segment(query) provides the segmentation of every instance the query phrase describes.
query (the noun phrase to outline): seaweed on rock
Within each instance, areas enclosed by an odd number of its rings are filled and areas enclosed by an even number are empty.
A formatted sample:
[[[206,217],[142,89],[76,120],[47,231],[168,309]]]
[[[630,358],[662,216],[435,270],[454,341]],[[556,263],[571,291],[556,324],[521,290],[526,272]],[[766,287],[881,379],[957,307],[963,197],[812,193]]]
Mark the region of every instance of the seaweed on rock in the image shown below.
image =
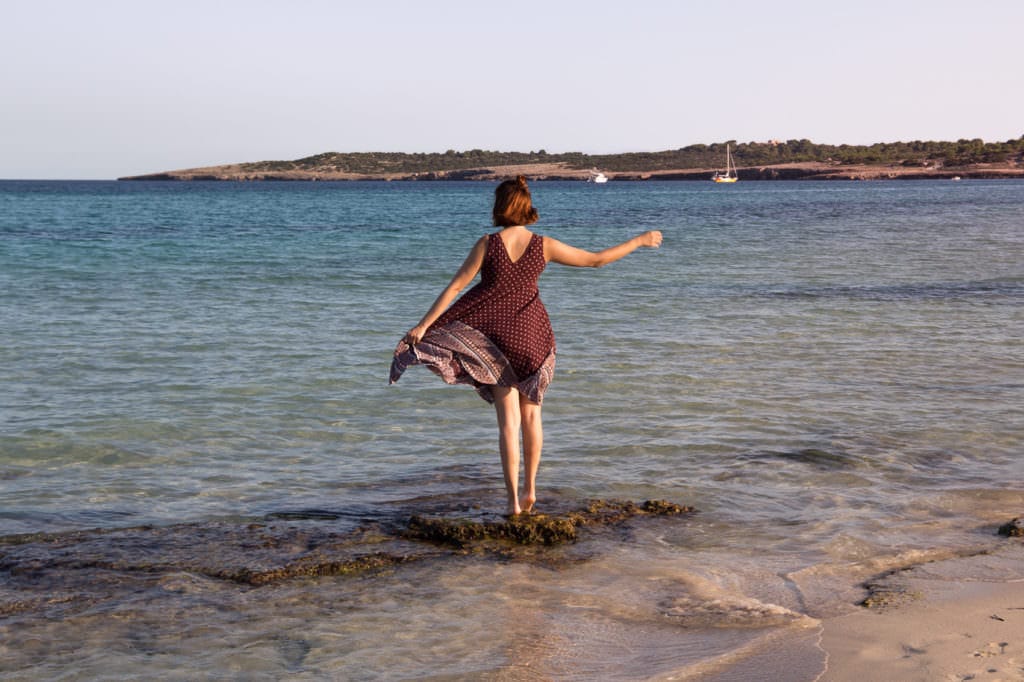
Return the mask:
[[[501,521],[477,521],[468,519],[432,518],[416,515],[410,518],[404,537],[463,548],[490,541],[503,541],[521,545],[539,545],[550,546],[577,541],[579,527],[618,525],[631,518],[642,515],[653,516],[676,515],[694,511],[695,509],[660,500],[649,500],[640,505],[630,501],[610,500],[592,500],[583,508],[566,513],[553,515],[537,514],[520,514]]]

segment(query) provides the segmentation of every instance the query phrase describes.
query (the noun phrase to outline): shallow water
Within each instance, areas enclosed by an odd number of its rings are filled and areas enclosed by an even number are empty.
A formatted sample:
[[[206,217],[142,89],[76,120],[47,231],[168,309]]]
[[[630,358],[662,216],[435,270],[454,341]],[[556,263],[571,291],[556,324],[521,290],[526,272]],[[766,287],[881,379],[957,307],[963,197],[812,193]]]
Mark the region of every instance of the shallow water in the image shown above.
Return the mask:
[[[185,678],[206,674],[360,679],[481,676],[497,679],[614,679],[740,669],[765,644],[799,647],[814,618],[848,608],[864,595],[859,582],[883,570],[1000,546],[993,529],[1024,507],[1022,440],[1024,372],[1024,183],[1014,181],[740,184],[728,188],[692,183],[535,183],[540,232],[597,249],[652,227],[665,231],[664,245],[597,271],[551,267],[540,282],[558,340],[558,367],[546,403],[540,507],[590,498],[665,499],[698,507],[697,515],[632,524],[626,533],[589,533],[563,563],[559,549],[525,559],[448,555],[367,574],[248,587],[172,567],[150,572],[48,563],[53,541],[78,560],[112,531],[151,524],[153,552],[167,552],[167,528],[184,544],[219,524],[253,524],[293,512],[323,531],[347,532],[368,520],[397,519],[425,500],[456,516],[470,499],[479,513],[497,515],[504,506],[491,409],[466,387],[449,387],[413,368],[395,387],[385,384],[393,345],[431,303],[486,225],[492,185],[480,183],[0,183],[0,535],[0,569],[10,579],[0,593],[0,673],[95,677],[141,674],[142,669]],[[34,572],[24,569],[29,550],[43,557]]]

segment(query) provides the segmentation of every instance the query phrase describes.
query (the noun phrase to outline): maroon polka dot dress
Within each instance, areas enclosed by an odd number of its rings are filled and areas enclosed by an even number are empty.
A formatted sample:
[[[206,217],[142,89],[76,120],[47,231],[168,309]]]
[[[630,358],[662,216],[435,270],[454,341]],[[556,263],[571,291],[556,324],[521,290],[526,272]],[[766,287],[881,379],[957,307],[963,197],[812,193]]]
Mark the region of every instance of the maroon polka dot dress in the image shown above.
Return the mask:
[[[487,248],[481,268],[481,281],[456,301],[428,330],[421,342],[412,347],[403,341],[396,348],[391,369],[391,383],[396,382],[406,368],[414,364],[424,364],[448,383],[472,384],[486,401],[493,402],[491,387],[495,385],[515,387],[533,402],[540,403],[553,375],[555,359],[555,340],[547,312],[539,296],[538,278],[546,266],[541,235],[533,234],[527,248],[518,260],[512,261],[499,233],[488,235]]]

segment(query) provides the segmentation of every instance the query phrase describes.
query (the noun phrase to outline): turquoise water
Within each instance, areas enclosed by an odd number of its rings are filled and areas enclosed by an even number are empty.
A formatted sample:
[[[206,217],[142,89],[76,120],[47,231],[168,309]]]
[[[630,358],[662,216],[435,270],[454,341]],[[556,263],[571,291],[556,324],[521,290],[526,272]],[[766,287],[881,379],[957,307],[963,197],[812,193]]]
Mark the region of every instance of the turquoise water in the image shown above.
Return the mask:
[[[534,183],[539,231],[584,248],[602,248],[646,229],[662,229],[664,244],[597,271],[550,267],[540,281],[558,341],[558,367],[547,397],[539,499],[662,498],[698,507],[699,515],[605,545],[599,557],[553,574],[528,566],[477,561],[412,568],[357,583],[336,579],[248,592],[189,575],[145,598],[118,593],[57,617],[42,607],[11,609],[0,628],[11,643],[88,636],[81,645],[58,651],[20,646],[0,668],[15,673],[49,660],[50,673],[105,671],[219,669],[254,675],[366,679],[485,673],[503,679],[590,676],[631,679],[716,661],[768,632],[794,634],[814,618],[853,603],[857,582],[877,569],[989,546],[994,526],[1023,511],[1024,484],[1024,182],[1005,181],[842,183]],[[450,387],[415,367],[395,386],[386,385],[391,350],[438,294],[487,225],[493,186],[486,183],[242,183],[0,182],[0,536],[58,532],[257,519],[287,510],[327,510],[341,527],[415,500],[471,498],[497,515],[504,505],[492,410],[467,387]],[[160,617],[172,597],[183,600],[173,646]],[[153,640],[148,650],[123,645],[126,618]],[[482,645],[477,633],[496,618],[506,624]],[[702,614],[700,627],[676,622],[683,612]],[[542,652],[531,668],[521,662],[531,645]],[[0,600],[23,601],[24,591],[9,587]],[[608,641],[630,649],[613,660]]]

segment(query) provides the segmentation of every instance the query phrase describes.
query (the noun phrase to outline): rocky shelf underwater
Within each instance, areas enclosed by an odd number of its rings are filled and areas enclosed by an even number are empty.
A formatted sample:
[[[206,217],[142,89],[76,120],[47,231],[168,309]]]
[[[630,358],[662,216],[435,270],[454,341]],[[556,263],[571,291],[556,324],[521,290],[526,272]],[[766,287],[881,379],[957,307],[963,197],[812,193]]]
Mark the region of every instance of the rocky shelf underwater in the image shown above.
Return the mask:
[[[617,543],[627,542],[638,525],[683,523],[698,510],[667,501],[579,500],[557,497],[545,505],[546,512],[506,517],[487,510],[484,501],[494,491],[479,491],[466,495],[429,497],[367,508],[338,510],[308,509],[275,511],[258,518],[239,518],[199,522],[0,536],[0,617],[27,615],[61,618],[189,574],[244,589],[328,577],[364,577],[397,572],[410,565],[472,557],[483,560],[529,562],[553,568],[589,561]],[[860,585],[869,595],[859,605],[870,608],[887,608],[907,600],[898,576],[913,565],[878,574]],[[1024,520],[1013,519],[998,528],[998,536],[1024,537]]]
[[[631,525],[695,513],[693,508],[663,501],[634,502],[618,500],[554,501],[546,513],[525,514],[507,518],[484,511],[480,500],[443,498],[410,500],[389,509],[361,509],[338,511],[313,509],[273,512],[259,519],[234,519],[168,525],[0,536],[0,575],[4,576],[0,597],[0,617],[29,612],[43,615],[54,608],[64,615],[182,572],[251,588],[294,580],[333,576],[365,576],[380,571],[395,571],[411,563],[474,556],[503,561],[532,561],[549,565],[586,560],[600,544],[586,542],[597,537],[628,539]]]

